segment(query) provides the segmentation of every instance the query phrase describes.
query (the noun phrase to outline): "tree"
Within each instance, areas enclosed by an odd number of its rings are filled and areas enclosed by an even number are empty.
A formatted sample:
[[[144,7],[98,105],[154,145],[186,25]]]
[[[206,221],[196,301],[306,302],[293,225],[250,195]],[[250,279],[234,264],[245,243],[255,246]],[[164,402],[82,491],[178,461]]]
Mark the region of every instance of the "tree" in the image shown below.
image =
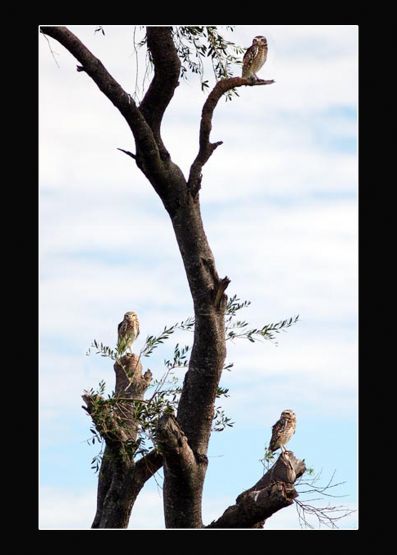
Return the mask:
[[[220,98],[241,86],[268,85],[274,81],[254,80],[228,76],[227,69],[218,75],[220,79],[204,103],[200,124],[199,148],[187,180],[171,157],[161,137],[162,120],[176,89],[185,60],[177,42],[182,39],[172,27],[148,27],[145,35],[154,69],[154,76],[140,105],[117,83],[97,58],[66,27],[42,27],[41,32],[61,43],[79,62],[78,71],[85,72],[126,119],[135,141],[136,153],[124,151],[133,158],[160,198],[171,220],[184,265],[194,305],[194,340],[176,414],[164,407],[158,406],[157,419],[153,423],[155,448],[140,457],[139,428],[145,416],[145,392],[151,380],[150,372],[142,373],[142,363],[138,355],[115,357],[116,394],[106,401],[100,392],[89,391],[84,396],[87,411],[95,424],[94,432],[105,440],[106,446],[99,473],[97,510],[92,528],[121,528],[127,526],[133,505],[144,484],[160,467],[164,466],[164,509],[166,526],[170,528],[200,528],[204,526],[201,514],[202,493],[208,461],[207,454],[220,378],[224,368],[226,352],[225,316],[230,308],[225,292],[230,282],[228,278],[219,276],[201,219],[199,194],[202,182],[202,169],[216,148],[223,143],[210,141],[213,113]],[[208,527],[229,528],[259,528],[276,511],[291,504],[297,494],[293,483],[305,472],[305,464],[287,451],[258,482],[239,496],[234,505]],[[217,52],[217,33],[209,28],[195,28],[198,36],[205,33],[216,55],[222,60],[222,48]],[[194,42],[194,32],[185,31],[187,38]]]

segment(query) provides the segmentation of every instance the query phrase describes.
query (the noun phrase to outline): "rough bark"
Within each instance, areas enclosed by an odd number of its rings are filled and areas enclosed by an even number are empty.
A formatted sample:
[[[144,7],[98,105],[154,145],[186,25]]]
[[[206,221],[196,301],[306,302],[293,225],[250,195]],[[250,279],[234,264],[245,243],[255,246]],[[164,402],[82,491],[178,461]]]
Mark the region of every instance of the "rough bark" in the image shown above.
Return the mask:
[[[126,355],[120,360],[121,364],[115,363],[114,368],[116,376],[115,399],[121,401],[116,405],[87,392],[82,396],[86,404],[85,409],[90,415],[98,431],[106,443],[98,480],[97,509],[92,528],[127,528],[134,502],[145,483],[162,465],[162,457],[159,452],[153,451],[138,461],[134,462],[134,443],[137,439],[138,427],[134,414],[134,407],[133,400],[142,400],[145,392],[151,381],[151,374],[149,370],[142,375],[142,366],[137,355]]]
[[[117,108],[126,120],[135,140],[136,154],[120,149],[133,159],[152,185],[169,213],[184,266],[194,305],[195,326],[193,347],[176,418],[166,414],[158,423],[158,447],[164,454],[164,507],[166,527],[202,528],[201,499],[207,464],[207,454],[217,390],[226,354],[224,322],[226,299],[225,291],[230,281],[228,277],[220,278],[216,270],[215,261],[205,233],[201,216],[198,193],[201,186],[202,168],[220,142],[211,144],[209,140],[214,110],[221,96],[234,87],[270,84],[274,81],[258,81],[236,77],[218,82],[204,105],[201,119],[198,155],[192,165],[188,182],[180,169],[171,159],[161,137],[161,122],[179,81],[180,62],[172,37],[172,27],[147,27],[147,43],[155,68],[154,77],[139,108],[93,54],[65,27],[41,27],[41,32],[59,41],[79,62],[78,70],[92,78],[99,88]],[[102,429],[107,445],[99,479],[98,508],[93,527],[126,526],[131,507],[143,480],[153,473],[147,469],[157,468],[162,463],[157,453],[146,456],[147,462],[132,463],[116,455],[126,440],[116,426],[111,437]],[[124,387],[122,374],[115,368],[120,391],[141,395],[135,386]],[[142,375],[138,369],[133,381],[142,386]],[[133,439],[137,425],[131,421],[131,427],[127,432]]]
[[[293,484],[306,470],[304,462],[296,458],[291,451],[284,451],[270,470],[253,486],[238,496],[235,505],[228,507],[222,516],[206,528],[263,528],[265,521],[277,511],[292,504],[294,499],[298,496]]]

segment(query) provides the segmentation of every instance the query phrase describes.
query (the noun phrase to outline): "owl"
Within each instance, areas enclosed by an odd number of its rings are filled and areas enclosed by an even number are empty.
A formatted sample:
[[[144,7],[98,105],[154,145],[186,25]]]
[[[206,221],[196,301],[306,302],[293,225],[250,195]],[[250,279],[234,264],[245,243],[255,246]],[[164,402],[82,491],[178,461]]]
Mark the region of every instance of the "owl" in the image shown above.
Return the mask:
[[[275,451],[280,448],[281,451],[286,450],[284,446],[291,438],[295,432],[296,428],[296,416],[294,412],[289,409],[285,409],[281,414],[280,418],[272,428],[272,435],[269,446],[269,451]]]
[[[256,73],[264,64],[266,60],[268,51],[267,40],[264,36],[256,36],[253,40],[252,44],[247,50],[244,55],[243,59],[242,76],[244,78],[253,78],[257,80],[259,79],[256,74]]]
[[[118,335],[117,350],[119,354],[123,354],[128,347],[131,353],[132,352],[131,345],[135,341],[139,334],[139,323],[138,318],[136,313],[132,311],[125,313],[123,321],[118,325]]]

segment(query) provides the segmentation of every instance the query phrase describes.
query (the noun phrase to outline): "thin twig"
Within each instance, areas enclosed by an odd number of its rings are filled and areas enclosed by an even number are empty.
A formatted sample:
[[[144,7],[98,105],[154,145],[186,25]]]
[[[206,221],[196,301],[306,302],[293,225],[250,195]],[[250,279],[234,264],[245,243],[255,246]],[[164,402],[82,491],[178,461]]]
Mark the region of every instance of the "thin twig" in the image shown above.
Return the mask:
[[[350,510],[342,506],[338,506],[316,507],[295,499],[294,500],[296,507],[300,525],[308,527],[313,529],[313,527],[308,520],[307,515],[316,516],[319,526],[323,525],[330,528],[336,529],[338,528],[336,521],[346,517],[357,511],[354,510]],[[337,514],[342,512],[343,514]]]
[[[44,34],[43,35],[44,37],[47,41],[50,51],[55,62],[58,68],[60,69],[60,66],[57,61],[55,55],[54,51],[53,51],[48,37]]]
[[[134,26],[133,35],[133,41],[135,57],[136,64],[135,83],[134,92],[133,94],[135,98],[134,99],[137,103],[139,100],[139,88],[138,83],[139,67],[138,52],[136,42],[136,26]]]

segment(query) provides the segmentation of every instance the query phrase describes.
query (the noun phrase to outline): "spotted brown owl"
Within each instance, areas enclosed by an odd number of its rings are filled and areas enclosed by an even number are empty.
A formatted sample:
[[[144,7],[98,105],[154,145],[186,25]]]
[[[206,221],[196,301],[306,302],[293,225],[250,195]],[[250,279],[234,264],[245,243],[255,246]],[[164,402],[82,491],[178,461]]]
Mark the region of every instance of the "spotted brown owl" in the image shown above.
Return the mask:
[[[132,351],[131,346],[138,336],[140,331],[138,318],[136,313],[132,311],[125,313],[123,321],[118,325],[118,335],[117,350],[119,354],[123,354],[128,347],[131,353]]]
[[[253,40],[252,44],[247,50],[244,55],[243,59],[242,76],[244,78],[252,78],[257,80],[259,79],[255,72],[260,70],[266,61],[268,49],[267,40],[264,36],[256,36]]]
[[[286,450],[284,446],[291,438],[295,432],[296,428],[296,415],[291,409],[287,409],[282,412],[279,420],[275,424],[272,428],[272,435],[269,446],[269,451],[275,451],[280,448],[281,451]]]

